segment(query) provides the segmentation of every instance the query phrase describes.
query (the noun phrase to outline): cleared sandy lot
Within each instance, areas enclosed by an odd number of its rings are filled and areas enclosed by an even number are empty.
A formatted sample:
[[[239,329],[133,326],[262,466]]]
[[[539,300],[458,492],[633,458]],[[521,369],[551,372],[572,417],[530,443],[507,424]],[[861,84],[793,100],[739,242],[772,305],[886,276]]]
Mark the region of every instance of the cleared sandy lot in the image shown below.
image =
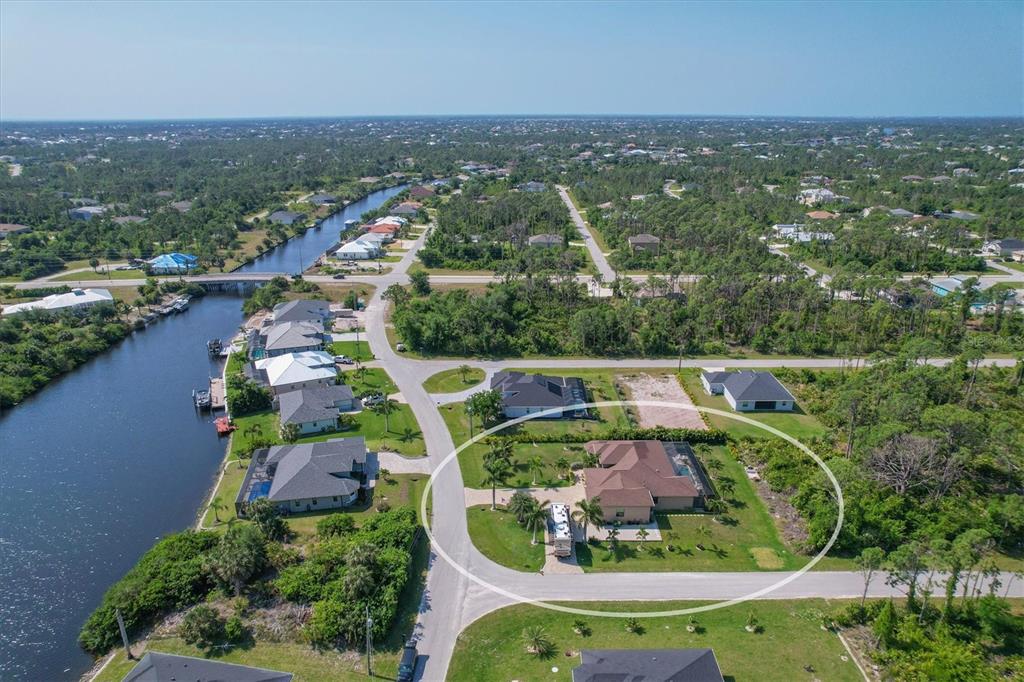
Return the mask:
[[[676,403],[683,405],[693,405],[692,401],[683,389],[674,375],[670,374],[653,375],[647,374],[620,377],[620,381],[629,391],[635,401],[662,401]],[[706,430],[707,426],[699,412],[691,410],[643,405],[633,406],[637,413],[640,427],[658,426]]]

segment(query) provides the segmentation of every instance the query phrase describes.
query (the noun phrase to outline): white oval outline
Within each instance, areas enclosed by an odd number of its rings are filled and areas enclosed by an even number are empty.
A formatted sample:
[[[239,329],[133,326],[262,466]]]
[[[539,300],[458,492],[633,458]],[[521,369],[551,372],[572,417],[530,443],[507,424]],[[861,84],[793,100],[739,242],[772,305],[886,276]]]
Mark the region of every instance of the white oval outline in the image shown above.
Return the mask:
[[[452,558],[440,545],[431,530],[427,507],[435,476],[464,449],[497,432],[526,421],[562,412],[564,408],[552,408],[507,421],[481,432],[453,450],[431,474],[422,494],[420,513],[425,531],[435,552],[460,573],[481,586],[515,601],[566,613],[598,617],[639,618],[670,617],[710,611],[743,603],[770,593],[792,582],[812,569],[828,552],[836,541],[844,522],[845,502],[838,480],[821,458],[802,442],[780,430],[742,415],[715,408],[663,401],[631,400],[627,401],[604,401],[581,404],[580,407],[593,408],[633,405],[684,409],[704,413],[714,414],[746,423],[767,431],[785,440],[810,456],[825,473],[833,486],[838,504],[837,524],[825,546],[806,565],[773,584],[743,596],[690,608],[662,611],[628,612],[610,612],[566,606],[522,596],[492,584],[478,577]],[[644,600],[631,599],[624,602]]]

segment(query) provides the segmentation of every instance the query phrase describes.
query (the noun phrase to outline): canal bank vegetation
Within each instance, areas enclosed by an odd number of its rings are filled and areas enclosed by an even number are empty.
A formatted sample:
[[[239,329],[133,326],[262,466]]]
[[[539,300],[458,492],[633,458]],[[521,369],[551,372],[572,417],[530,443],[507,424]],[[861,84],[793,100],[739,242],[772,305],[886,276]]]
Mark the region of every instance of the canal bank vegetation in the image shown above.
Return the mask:
[[[127,306],[120,304],[116,307],[107,305],[84,311],[54,313],[42,311],[30,311],[0,318],[0,408],[6,409],[15,405],[56,378],[72,370],[105,351],[126,337],[131,330],[127,322]]]
[[[372,285],[356,284],[319,285],[297,276],[289,278],[278,276],[254,290],[243,302],[243,311],[249,315],[262,311],[269,311],[277,304],[288,300],[303,299],[324,300],[342,304],[354,310],[359,309],[361,301],[366,301],[376,289]]]
[[[421,540],[417,513],[410,505],[363,516],[336,513],[321,517],[314,534],[299,537],[268,508],[257,512],[254,523],[232,525],[225,534],[191,530],[162,539],[110,590],[82,629],[79,643],[88,651],[98,656],[120,645],[115,611],[120,610],[130,637],[145,636],[145,649],[243,662],[298,673],[297,679],[348,679],[362,664],[354,655],[365,642],[365,620],[367,608],[374,619],[373,635],[379,672],[394,674],[400,649],[414,622],[427,560],[426,542]],[[119,652],[98,679],[120,679],[132,664]],[[135,643],[134,654],[139,655],[140,643]]]

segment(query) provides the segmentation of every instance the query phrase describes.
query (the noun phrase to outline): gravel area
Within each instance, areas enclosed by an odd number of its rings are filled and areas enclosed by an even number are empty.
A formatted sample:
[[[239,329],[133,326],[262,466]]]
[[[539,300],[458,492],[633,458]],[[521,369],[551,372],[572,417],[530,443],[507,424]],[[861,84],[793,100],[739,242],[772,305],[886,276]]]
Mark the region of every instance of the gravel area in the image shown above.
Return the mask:
[[[640,374],[620,378],[620,382],[627,388],[633,400],[640,401],[646,400],[670,402],[685,405],[694,405],[692,401],[675,376],[671,374],[658,375]],[[644,405],[634,405],[640,427],[651,427],[658,426],[706,430],[707,427],[700,413],[692,410]]]

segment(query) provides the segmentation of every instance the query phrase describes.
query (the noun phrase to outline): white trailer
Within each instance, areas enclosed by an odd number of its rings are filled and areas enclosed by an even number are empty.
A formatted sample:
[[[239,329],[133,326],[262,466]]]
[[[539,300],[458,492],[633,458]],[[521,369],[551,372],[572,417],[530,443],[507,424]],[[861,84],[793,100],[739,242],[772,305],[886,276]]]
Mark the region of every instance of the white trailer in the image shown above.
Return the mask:
[[[549,508],[550,517],[548,523],[549,538],[553,547],[554,556],[567,557],[572,555],[573,547],[573,535],[568,504],[558,503],[552,503]]]

